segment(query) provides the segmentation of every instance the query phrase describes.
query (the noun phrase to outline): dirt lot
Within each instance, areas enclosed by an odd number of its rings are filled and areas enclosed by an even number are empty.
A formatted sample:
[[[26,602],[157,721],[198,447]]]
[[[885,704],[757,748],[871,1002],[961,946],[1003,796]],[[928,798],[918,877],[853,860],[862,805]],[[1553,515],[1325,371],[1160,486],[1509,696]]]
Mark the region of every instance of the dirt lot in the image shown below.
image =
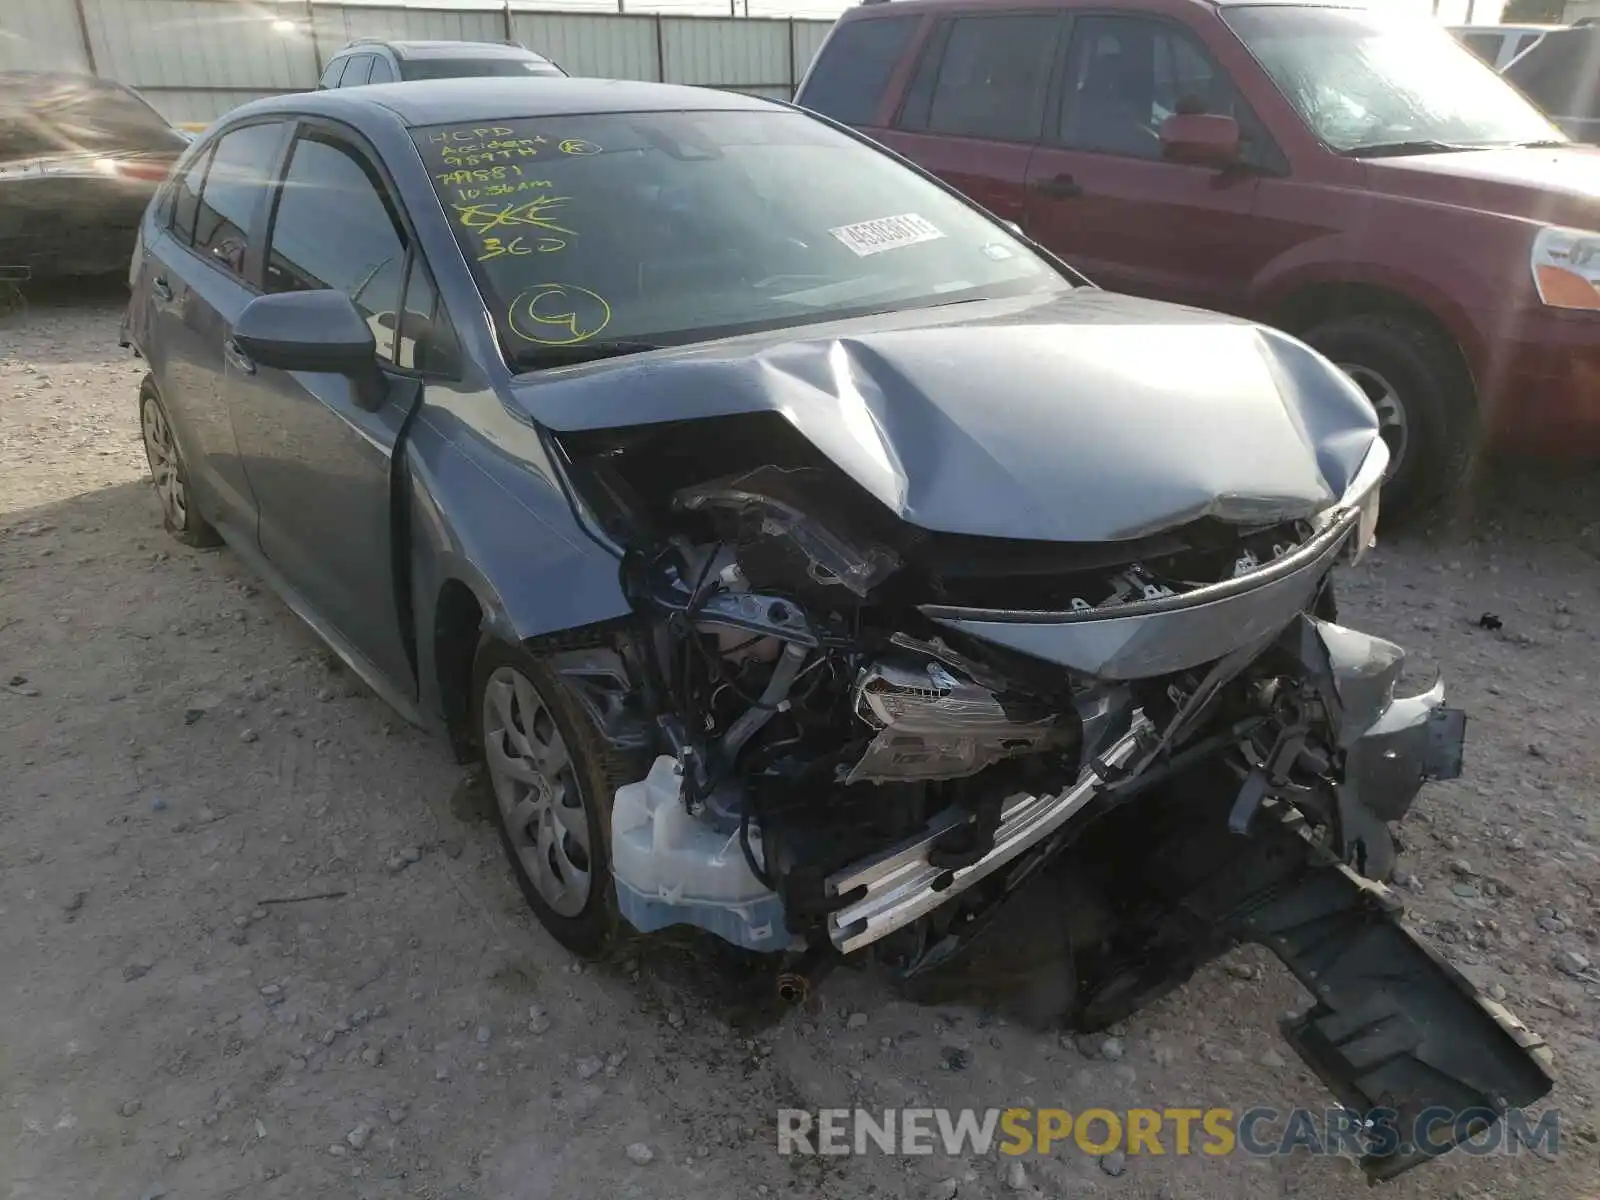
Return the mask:
[[[736,961],[692,939],[646,942],[614,966],[579,969],[527,916],[461,768],[338,670],[308,632],[226,552],[189,552],[163,535],[134,420],[139,364],[115,346],[117,305],[107,296],[61,298],[0,322],[0,1093],[0,1193],[7,1197],[862,1197],[1344,1197],[1364,1191],[1358,1171],[1341,1159],[1153,1158],[1100,1162],[1071,1148],[1010,1170],[994,1159],[780,1159],[772,1126],[778,1106],[1325,1105],[1325,1095],[1276,1037],[1276,1019],[1306,1000],[1275,961],[1242,951],[1134,1020],[1111,1056],[1027,1030],[978,1008],[914,1008],[868,971],[835,974],[812,1009],[771,1020]],[[1447,954],[1548,1038],[1557,1056],[1564,1137],[1556,1159],[1452,1156],[1388,1186],[1387,1196],[1592,1198],[1600,1194],[1594,1127],[1600,1084],[1600,976],[1563,973],[1555,957],[1567,950],[1600,961],[1597,685],[1600,680],[1600,524],[1600,477],[1539,470],[1504,473],[1478,489],[1475,521],[1387,545],[1346,589],[1346,613],[1444,667],[1472,718],[1467,779],[1428,790],[1408,826],[1407,903]],[[1477,626],[1486,611],[1503,618],[1498,633]]]

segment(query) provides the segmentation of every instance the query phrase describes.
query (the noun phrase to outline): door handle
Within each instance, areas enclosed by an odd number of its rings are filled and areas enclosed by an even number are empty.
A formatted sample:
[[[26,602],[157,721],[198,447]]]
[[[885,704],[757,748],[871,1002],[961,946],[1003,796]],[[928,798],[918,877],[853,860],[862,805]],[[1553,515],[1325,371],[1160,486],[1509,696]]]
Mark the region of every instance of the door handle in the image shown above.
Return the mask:
[[[170,302],[173,298],[173,290],[165,277],[158,275],[152,279],[152,291],[161,301]]]
[[[256,365],[240,347],[232,335],[224,338],[222,348],[225,359],[243,374],[250,375],[256,372]]]
[[[1048,197],[1058,199],[1067,199],[1081,196],[1085,191],[1070,174],[1062,173],[1049,178],[1036,180],[1033,184],[1034,189]]]

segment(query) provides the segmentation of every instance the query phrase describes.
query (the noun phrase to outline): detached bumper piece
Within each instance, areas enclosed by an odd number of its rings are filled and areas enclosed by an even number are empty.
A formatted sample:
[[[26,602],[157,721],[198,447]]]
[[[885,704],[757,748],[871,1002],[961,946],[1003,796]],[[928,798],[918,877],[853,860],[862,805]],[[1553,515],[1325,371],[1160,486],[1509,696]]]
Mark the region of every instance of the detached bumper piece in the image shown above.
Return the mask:
[[[1281,806],[1274,806],[1280,822],[1246,844],[1251,848],[1191,898],[1188,907],[1219,916],[1238,939],[1258,942],[1274,952],[1318,1001],[1309,1012],[1283,1023],[1284,1036],[1342,1104],[1364,1118],[1375,1110],[1388,1110],[1397,1135],[1387,1153],[1368,1153],[1360,1163],[1371,1181],[1387,1180],[1455,1146],[1513,1108],[1528,1106],[1548,1094],[1553,1084],[1550,1049],[1504,1007],[1479,994],[1470,982],[1409,930],[1401,918],[1402,908],[1390,893],[1310,846]],[[1441,1121],[1429,1127],[1425,1145],[1412,1136],[1429,1109],[1478,1114],[1478,1119]]]

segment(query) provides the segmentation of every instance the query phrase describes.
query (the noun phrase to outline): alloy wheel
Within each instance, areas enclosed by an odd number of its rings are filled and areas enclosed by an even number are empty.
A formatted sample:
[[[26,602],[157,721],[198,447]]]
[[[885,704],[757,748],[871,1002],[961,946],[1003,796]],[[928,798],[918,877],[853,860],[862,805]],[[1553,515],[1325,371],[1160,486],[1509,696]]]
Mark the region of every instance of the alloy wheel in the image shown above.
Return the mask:
[[[1383,374],[1365,365],[1341,362],[1339,366],[1361,389],[1375,409],[1379,420],[1379,433],[1387,445],[1390,455],[1389,474],[1392,475],[1403,460],[1409,443],[1410,429],[1405,407],[1398,390]]]
[[[588,815],[568,750],[547,703],[527,676],[510,666],[496,667],[485,684],[482,721],[486,763],[502,821],[522,867],[545,903],[560,916],[576,917],[588,902],[592,886],[592,863]]]
[[[147,396],[143,402],[141,414],[144,445],[155,487],[169,522],[176,529],[185,529],[187,520],[187,501],[177,448],[161,405],[154,397]]]

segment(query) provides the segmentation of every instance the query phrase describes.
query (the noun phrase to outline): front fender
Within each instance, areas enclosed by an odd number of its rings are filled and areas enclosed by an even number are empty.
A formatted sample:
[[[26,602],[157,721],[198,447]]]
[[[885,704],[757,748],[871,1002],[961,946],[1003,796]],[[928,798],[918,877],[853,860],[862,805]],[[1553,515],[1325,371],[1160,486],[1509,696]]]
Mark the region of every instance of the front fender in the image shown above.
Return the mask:
[[[537,430],[512,418],[492,392],[463,393],[433,384],[406,445],[410,485],[411,569],[422,698],[429,711],[440,712],[434,642],[439,596],[451,579],[471,589],[483,613],[483,629],[511,644],[616,618],[631,611],[620,581],[618,559],[583,531],[555,474]]]

